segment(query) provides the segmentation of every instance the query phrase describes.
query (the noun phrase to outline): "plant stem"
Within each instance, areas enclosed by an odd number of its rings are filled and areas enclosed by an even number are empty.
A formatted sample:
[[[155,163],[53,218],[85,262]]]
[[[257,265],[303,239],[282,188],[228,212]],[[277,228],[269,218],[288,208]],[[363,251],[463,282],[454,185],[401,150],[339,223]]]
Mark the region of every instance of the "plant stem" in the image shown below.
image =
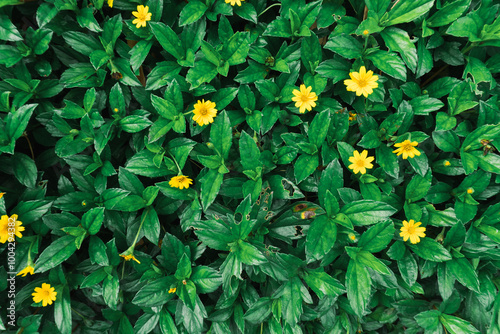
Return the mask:
[[[281,6],[281,3],[276,3],[268,7],[257,16],[260,17],[262,15],[271,8],[277,6]]]

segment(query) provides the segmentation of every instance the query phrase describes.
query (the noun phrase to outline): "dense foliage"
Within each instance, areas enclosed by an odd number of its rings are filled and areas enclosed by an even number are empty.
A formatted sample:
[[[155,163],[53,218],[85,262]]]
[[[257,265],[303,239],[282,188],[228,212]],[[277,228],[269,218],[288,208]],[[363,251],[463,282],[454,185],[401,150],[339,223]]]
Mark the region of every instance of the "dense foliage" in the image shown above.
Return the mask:
[[[500,21],[498,0],[281,0],[91,0],[0,0],[0,243],[3,265],[0,271],[0,289],[6,297],[12,286],[7,279],[18,273],[15,282],[15,321],[8,317],[9,298],[1,306],[0,328],[20,333],[447,333],[500,333],[500,200],[500,120],[498,74],[500,70]],[[14,261],[8,255],[15,245]]]

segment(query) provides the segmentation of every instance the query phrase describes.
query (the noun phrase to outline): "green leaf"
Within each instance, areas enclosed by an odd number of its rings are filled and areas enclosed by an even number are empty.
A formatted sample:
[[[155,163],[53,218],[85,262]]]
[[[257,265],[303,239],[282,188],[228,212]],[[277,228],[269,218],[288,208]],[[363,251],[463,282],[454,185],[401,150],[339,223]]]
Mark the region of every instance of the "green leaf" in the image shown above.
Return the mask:
[[[283,293],[281,297],[282,305],[282,313],[285,320],[291,325],[295,325],[298,321],[303,312],[303,308],[302,305],[303,301],[302,290],[304,287],[302,283],[298,277],[294,277],[283,285]]]
[[[316,114],[316,115],[310,125],[308,132],[308,138],[310,143],[316,145],[316,147],[320,148],[324,141],[326,137],[329,128],[330,122],[330,113],[328,109]]]
[[[225,43],[221,51],[221,55],[225,61],[231,65],[235,65],[239,64],[244,63],[249,51],[250,45],[248,41],[249,37],[249,32],[237,32]]]
[[[40,255],[37,260],[35,264],[35,273],[43,273],[55,267],[63,262],[69,258],[76,250],[75,237],[70,235],[66,235],[52,242]]]
[[[348,78],[350,69],[352,65],[338,56],[334,56],[334,58],[323,61],[316,69],[317,73],[326,78],[331,79],[333,84]]]
[[[232,138],[231,123],[226,112],[225,111],[219,114],[218,114],[211,126],[210,133],[210,141],[214,146],[218,154],[225,159],[227,159],[232,142]]]
[[[208,8],[205,4],[200,1],[196,0],[192,0],[183,8],[180,14],[179,22],[179,26],[183,26],[194,23],[200,19],[204,15]]]
[[[352,222],[355,225],[362,226],[369,225],[385,220],[398,211],[388,204],[371,200],[359,200],[347,204],[341,209],[341,213],[345,214]]]
[[[458,0],[448,3],[429,18],[427,20],[427,25],[430,27],[438,27],[446,25],[453,22],[459,18],[470,6],[471,0]]]
[[[389,275],[393,274],[389,268],[381,261],[372,254],[369,252],[361,250],[356,255],[356,262],[363,264],[366,266],[383,275]]]
[[[372,61],[375,66],[384,72],[393,77],[399,80],[406,81],[406,67],[404,63],[395,53],[379,50],[372,52],[365,57]]]
[[[303,154],[299,156],[294,165],[294,175],[297,183],[299,183],[306,179],[310,175],[314,172],[319,165],[319,158],[317,154],[311,155],[307,154]]]
[[[194,267],[190,279],[196,286],[197,291],[200,293],[210,293],[215,291],[222,283],[222,279],[221,274],[217,271],[209,267],[205,266],[199,266]]]
[[[35,188],[37,179],[37,168],[35,162],[31,158],[24,154],[16,152],[13,156],[12,161],[13,171],[14,169],[14,175],[19,182],[23,185],[29,188]]]
[[[190,68],[186,76],[186,80],[191,84],[191,89],[198,88],[201,84],[206,83],[210,83],[213,78],[217,75],[217,67],[209,61],[203,59],[195,62],[195,66]]]
[[[452,117],[453,116],[457,115],[464,111],[474,107],[479,103],[476,101],[475,95],[472,91],[471,87],[469,82],[464,81],[459,84],[455,86],[448,97],[449,113]]]
[[[406,243],[412,250],[415,254],[423,259],[436,262],[443,262],[451,260],[451,256],[449,252],[440,244],[434,240],[428,237],[420,238],[420,242],[415,245],[409,244],[411,243]]]
[[[306,244],[306,256],[309,263],[317,260],[321,260],[324,256],[334,245],[337,237],[337,227],[333,219],[330,218],[325,215],[321,215],[313,220],[307,233]]]
[[[364,232],[361,236],[358,242],[358,247],[361,247],[363,251],[366,251],[372,253],[376,253],[381,251],[386,248],[392,239],[396,231],[393,223],[390,219],[370,227],[366,232]]]
[[[332,277],[326,273],[322,271],[312,270],[308,270],[302,277],[306,283],[318,296],[321,300],[325,296],[331,296],[335,297],[346,292],[345,287],[337,280]]]
[[[58,288],[58,292],[54,304],[54,320],[58,329],[62,333],[72,332],[72,317],[71,304],[70,291],[68,286],[64,285],[60,291]]]
[[[177,266],[177,269],[175,273],[175,278],[179,280],[187,279],[191,276],[192,270],[191,266],[191,262],[186,254],[187,253],[184,253],[181,258]]]
[[[165,51],[169,53],[177,59],[180,60],[185,58],[185,51],[182,45],[181,41],[178,36],[170,27],[166,25],[161,22],[150,22],[151,29],[155,37],[158,41]]]
[[[353,310],[359,317],[363,317],[371,296],[370,292],[371,290],[371,278],[364,265],[354,260],[350,260],[347,268],[346,279],[347,297]]]
[[[414,175],[406,188],[405,196],[407,200],[411,202],[415,202],[425,197],[429,191],[431,184],[432,174],[429,170],[424,176],[418,175]]]
[[[211,205],[217,196],[219,192],[223,179],[223,174],[221,174],[216,170],[209,170],[199,181],[201,184],[201,202],[205,211]]]
[[[410,22],[423,15],[429,11],[432,7],[434,3],[434,0],[416,0],[414,1],[402,1],[398,2],[392,7],[390,11],[383,15],[380,21],[380,26],[387,26],[394,25],[402,23]]]
[[[231,252],[233,252],[239,261],[245,264],[250,265],[260,265],[267,262],[266,257],[254,246],[249,243],[244,241],[240,239],[234,243],[231,247]]]
[[[346,34],[341,34],[336,36],[332,36],[329,40],[325,45],[324,48],[332,51],[340,55],[345,58],[349,59],[353,59],[361,57],[363,51],[363,47],[361,43],[357,41],[354,37]]]
[[[433,131],[432,136],[434,142],[438,148],[445,152],[453,152],[459,154],[460,146],[460,141],[458,137],[455,132],[451,131]]]
[[[384,29],[381,33],[381,35],[390,51],[395,51],[399,53],[408,67],[412,72],[415,72],[417,67],[417,50],[415,46],[411,41],[407,32],[401,29],[393,27]]]
[[[478,293],[480,292],[479,285],[479,280],[476,272],[474,268],[466,258],[462,257],[463,258],[454,258],[446,263],[447,268],[460,283],[466,287]]]
[[[465,333],[481,333],[473,325],[466,321],[460,318],[450,315],[442,314],[438,317],[440,321],[443,325],[449,332],[454,334]]]
[[[7,15],[0,15],[0,40],[15,42],[16,41],[22,41],[23,39],[16,27],[13,25],[11,21]]]
[[[168,292],[171,286],[175,282],[175,278],[172,276],[166,276],[145,284],[137,293],[133,299],[132,303],[138,306],[145,307],[151,307],[160,306],[166,303],[176,295]]]
[[[8,68],[11,67],[20,61],[23,57],[23,56],[19,50],[15,47],[7,45],[0,45],[0,65],[4,65]]]
[[[226,87],[228,88],[224,88],[217,91],[212,98],[212,102],[216,102],[216,109],[221,110],[228,106],[234,99],[238,93],[238,89],[234,87]]]
[[[87,230],[90,235],[94,235],[98,233],[101,227],[102,223],[104,219],[104,208],[100,207],[102,208],[94,208],[85,213],[82,218],[82,227]]]
[[[240,137],[239,144],[239,148],[241,160],[242,167],[246,170],[254,170],[262,165],[259,161],[260,151],[252,137],[244,131],[242,131]]]

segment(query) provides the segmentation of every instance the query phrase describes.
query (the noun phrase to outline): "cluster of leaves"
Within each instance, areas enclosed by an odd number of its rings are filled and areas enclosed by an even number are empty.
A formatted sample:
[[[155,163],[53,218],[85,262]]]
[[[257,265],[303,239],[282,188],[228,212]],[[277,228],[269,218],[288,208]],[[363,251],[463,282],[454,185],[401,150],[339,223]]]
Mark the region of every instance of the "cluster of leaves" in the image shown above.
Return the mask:
[[[500,230],[500,115],[497,79],[500,68],[500,6],[497,0],[281,0],[246,0],[233,7],[223,0],[162,1],[154,0],[103,0],[0,0],[0,192],[0,214],[16,215],[26,228],[16,240],[15,273],[34,262],[35,274],[17,278],[17,326],[9,326],[3,313],[0,327],[30,333],[377,333],[500,333],[499,258]],[[378,87],[366,98],[347,91],[343,81],[363,66],[379,75]],[[218,113],[213,123],[201,126],[192,120],[193,104],[202,99],[215,102]],[[302,114],[294,105],[292,92],[303,83],[319,96],[312,111]],[[427,235],[415,245],[399,236],[403,220],[421,221]],[[353,174],[349,160],[355,150],[367,149],[375,166],[365,174]],[[33,303],[32,292],[46,282],[58,291],[52,307]],[[395,142],[417,141],[420,155],[405,160],[393,153]],[[153,15],[145,27],[136,28],[131,12],[145,4]],[[195,181],[187,190],[171,187],[168,181],[180,171]],[[8,268],[0,268],[0,290],[7,290]],[[0,244],[0,253],[7,255],[7,244]]]

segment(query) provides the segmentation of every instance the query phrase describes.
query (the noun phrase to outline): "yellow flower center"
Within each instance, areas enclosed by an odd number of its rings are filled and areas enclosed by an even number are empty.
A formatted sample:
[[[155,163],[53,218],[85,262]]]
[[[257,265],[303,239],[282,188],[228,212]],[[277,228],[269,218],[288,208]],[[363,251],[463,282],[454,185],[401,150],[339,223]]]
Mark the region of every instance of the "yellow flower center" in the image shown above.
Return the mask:
[[[177,179],[178,182],[181,183],[185,181],[185,177],[183,176],[178,176]]]
[[[147,12],[145,11],[140,11],[139,13],[138,11],[138,15],[137,18],[141,21],[145,21],[146,19]]]
[[[358,82],[357,82],[359,87],[362,88],[366,87],[367,85],[368,87],[368,83],[366,79],[364,78],[360,78]]]
[[[359,159],[358,161],[357,159],[356,165],[360,167],[364,167],[365,165],[365,161],[361,159]]]

